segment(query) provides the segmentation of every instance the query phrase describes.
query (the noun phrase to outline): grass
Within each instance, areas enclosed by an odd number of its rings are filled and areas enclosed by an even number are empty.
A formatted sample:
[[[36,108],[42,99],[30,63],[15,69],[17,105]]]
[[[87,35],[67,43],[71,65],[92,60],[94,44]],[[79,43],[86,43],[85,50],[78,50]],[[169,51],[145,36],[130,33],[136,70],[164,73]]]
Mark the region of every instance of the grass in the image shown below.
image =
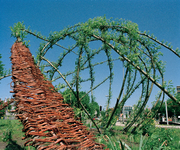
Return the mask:
[[[148,136],[142,136],[141,132],[137,132],[136,134],[132,134],[129,132],[126,134],[123,133],[122,130],[124,127],[119,126],[115,126],[104,135],[98,136],[98,133],[97,136],[97,142],[103,143],[111,150],[120,150],[121,145],[125,145],[129,146],[131,150],[135,150],[162,149],[168,149],[173,150],[180,149],[180,129],[175,129],[153,128],[152,130],[152,134]],[[24,147],[23,145],[25,141],[21,140],[21,138],[25,135],[22,131],[23,125],[17,120],[2,120],[4,119],[0,120],[0,150],[34,150],[34,148],[32,147]],[[3,147],[5,148],[3,149],[2,149],[1,145],[7,145]],[[96,136],[96,132],[94,132],[95,134]]]
[[[3,142],[3,140],[5,132],[8,132],[6,131],[11,129],[13,133],[13,137],[14,139],[23,137],[24,135],[22,131],[23,126],[22,125],[18,120],[0,120],[0,142]]]
[[[17,120],[8,120],[0,119],[0,150],[34,150],[34,148],[32,147],[24,147],[24,142],[26,142],[22,140],[22,137],[24,137],[24,133],[22,131],[23,125]]]
[[[134,134],[132,134],[129,132],[125,134],[123,134],[122,129],[125,128],[120,126],[116,126],[112,128],[114,132],[115,133],[111,134],[111,139],[114,141],[120,141],[120,140],[125,143],[133,150],[146,150],[155,149],[162,150],[166,149],[171,150],[176,150],[180,149],[180,129],[174,128],[159,128],[157,127],[151,128],[151,133],[150,131],[149,135],[142,136],[142,132],[141,131],[137,132]],[[129,131],[131,131],[130,129]]]

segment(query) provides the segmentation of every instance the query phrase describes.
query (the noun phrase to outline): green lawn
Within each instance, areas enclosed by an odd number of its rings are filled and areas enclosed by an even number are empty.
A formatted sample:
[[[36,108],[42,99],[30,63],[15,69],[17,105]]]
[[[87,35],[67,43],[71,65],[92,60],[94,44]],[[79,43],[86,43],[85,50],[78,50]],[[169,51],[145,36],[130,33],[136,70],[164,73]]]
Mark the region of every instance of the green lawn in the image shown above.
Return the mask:
[[[114,126],[110,131],[106,132],[107,137],[102,135],[100,136],[96,135],[96,132],[94,132],[97,138],[97,142],[105,143],[103,144],[107,145],[107,147],[111,149],[118,150],[120,149],[120,141],[124,143],[122,144],[126,144],[133,150],[139,150],[139,145],[141,148],[141,150],[151,149],[152,146],[154,150],[155,149],[160,149],[158,148],[176,150],[180,149],[180,129],[170,129],[158,128],[154,128],[152,132],[149,136],[142,136],[140,132],[137,132],[137,133],[133,135],[128,132],[127,134],[123,134],[122,129],[124,128],[120,126]],[[23,126],[22,125],[18,120],[5,120],[1,119],[0,122],[0,150],[32,150],[35,148],[31,147],[25,147],[23,146],[25,141],[21,140],[24,135],[22,131]],[[9,142],[8,139],[12,139]]]
[[[35,148],[29,147],[30,148],[28,149],[28,147],[24,148],[24,142],[26,141],[22,140],[22,138],[24,135],[24,133],[22,131],[23,125],[17,120],[8,120],[0,119],[0,150],[25,150],[23,149],[33,150]]]

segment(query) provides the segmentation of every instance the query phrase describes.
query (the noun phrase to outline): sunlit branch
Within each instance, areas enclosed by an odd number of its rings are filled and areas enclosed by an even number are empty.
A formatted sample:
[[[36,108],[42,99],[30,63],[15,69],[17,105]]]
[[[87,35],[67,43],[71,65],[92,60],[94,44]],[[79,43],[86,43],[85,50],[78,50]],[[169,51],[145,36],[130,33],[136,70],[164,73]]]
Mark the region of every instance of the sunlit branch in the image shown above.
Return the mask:
[[[142,80],[138,83],[136,85],[131,91],[125,92],[128,93],[126,97],[127,97],[127,99],[131,96],[140,85],[144,82],[146,78],[144,78],[146,77],[142,78]]]
[[[10,76],[12,76],[12,74],[8,74],[3,76],[2,77],[1,75],[0,80]]]
[[[79,91],[79,79],[80,67],[81,57],[82,59],[83,48],[81,47],[80,49],[78,61],[76,73],[76,98],[78,102],[78,109],[80,104]],[[80,119],[81,121],[81,117],[80,115]]]
[[[51,43],[52,42],[47,39],[37,35],[34,33],[26,29],[20,29],[22,30],[40,39]],[[56,42],[56,43],[53,44],[56,45],[66,50],[70,50],[69,49],[62,46]],[[72,52],[75,53],[77,55],[74,51]],[[66,36],[68,35],[63,35]],[[70,34],[70,33],[69,32],[69,34]]]
[[[84,95],[79,99],[81,100],[92,91],[94,90],[102,84],[108,79],[109,79],[110,76],[107,77],[101,82],[90,90]]]
[[[110,43],[106,43],[117,53],[125,60],[133,66],[139,71],[143,74],[149,79],[152,81],[150,82],[152,82],[159,88],[163,91],[165,92],[165,94],[169,96],[169,98],[173,99],[172,100],[180,105],[180,101],[179,103],[176,98],[172,95],[161,85],[154,80],[156,79],[154,79],[151,77],[150,77],[148,73],[143,70],[138,66],[131,61],[131,60],[126,57],[117,49],[111,44]],[[104,39],[98,36],[94,35],[93,35],[94,37],[104,42]]]
[[[176,51],[162,43],[162,42],[159,41],[144,33],[137,32],[140,33],[138,34],[148,37],[150,39],[151,39],[164,47],[168,49],[172,52],[177,56],[180,58],[180,56]]]
[[[0,111],[8,106],[16,100],[14,99],[10,99],[10,102],[9,100],[1,105],[0,106]]]
[[[131,86],[129,84],[128,89],[126,93],[129,93],[132,90],[136,80],[136,76],[137,76],[137,70],[135,70],[135,75],[134,75],[134,78],[133,80]],[[130,79],[129,79],[130,80]],[[129,81],[130,82],[130,81]]]
[[[162,90],[161,89],[161,93],[160,93],[158,98],[156,102],[151,109],[147,116],[151,116],[150,115],[153,109],[153,111],[154,115],[151,117],[155,117],[155,116],[158,112],[162,105],[165,97],[165,93],[163,91],[163,95],[162,100],[160,106],[157,110],[154,111],[154,109],[158,103],[160,99],[162,94]],[[142,123],[146,118],[147,117],[144,117],[141,122],[134,127],[131,132],[134,132]],[[158,67],[158,69],[161,75],[162,79],[162,83],[164,83],[164,79],[163,74],[160,70]]]
[[[42,55],[41,58],[46,61],[56,70],[66,83],[73,93],[75,96],[76,94],[69,83],[65,78],[61,72],[48,60],[44,57]]]
[[[76,94],[68,82],[58,69],[48,60],[45,58],[41,56],[42,59],[46,61],[56,70],[57,70],[57,71],[61,76],[64,80],[75,96],[77,97]],[[80,104],[83,109],[91,120],[96,127],[99,133],[101,134],[101,132],[94,121],[91,117],[90,115],[81,102],[79,101]]]

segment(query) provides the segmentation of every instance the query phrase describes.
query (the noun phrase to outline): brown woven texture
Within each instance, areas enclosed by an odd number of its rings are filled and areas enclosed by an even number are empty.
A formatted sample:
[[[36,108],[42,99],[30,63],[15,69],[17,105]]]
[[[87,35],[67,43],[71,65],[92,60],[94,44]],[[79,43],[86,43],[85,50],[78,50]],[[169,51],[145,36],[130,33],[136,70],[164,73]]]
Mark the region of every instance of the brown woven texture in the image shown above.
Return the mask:
[[[28,48],[21,43],[23,42],[15,42],[11,48],[12,72],[12,79],[14,84],[12,85],[14,96],[16,103],[16,110],[18,119],[20,119],[24,126],[23,130],[25,133],[25,137],[22,139],[27,139],[25,146],[31,145],[35,147],[39,150],[43,150],[44,149],[48,150],[52,149],[65,150],[72,150],[76,149],[80,150],[91,149],[103,149],[104,146],[95,142],[94,135],[89,132],[86,127],[80,122],[74,119],[74,113],[72,108],[68,104],[64,104],[62,95],[54,90],[54,87],[51,82],[45,80],[39,68],[34,64],[34,60]]]

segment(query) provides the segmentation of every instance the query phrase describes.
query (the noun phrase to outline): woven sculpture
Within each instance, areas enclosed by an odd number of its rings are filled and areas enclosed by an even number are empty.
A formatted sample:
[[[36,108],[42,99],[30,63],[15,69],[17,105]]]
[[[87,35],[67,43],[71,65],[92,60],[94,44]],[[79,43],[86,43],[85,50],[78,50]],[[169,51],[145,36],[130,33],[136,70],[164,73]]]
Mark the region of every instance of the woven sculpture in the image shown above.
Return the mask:
[[[34,64],[34,60],[28,48],[20,42],[15,42],[11,48],[12,74],[12,79],[14,84],[10,86],[12,86],[14,95],[13,96],[16,102],[16,111],[18,119],[20,119],[24,126],[23,130],[25,133],[25,137],[22,139],[27,139],[25,146],[31,145],[35,147],[39,150],[43,150],[44,149],[48,150],[53,149],[64,150],[68,149],[69,150],[76,149],[80,150],[89,149],[103,149],[104,146],[95,142],[94,135],[89,132],[86,127],[80,122],[74,119],[74,113],[72,108],[68,104],[64,104],[62,95],[54,90],[54,87],[51,82],[45,80],[39,68]]]

